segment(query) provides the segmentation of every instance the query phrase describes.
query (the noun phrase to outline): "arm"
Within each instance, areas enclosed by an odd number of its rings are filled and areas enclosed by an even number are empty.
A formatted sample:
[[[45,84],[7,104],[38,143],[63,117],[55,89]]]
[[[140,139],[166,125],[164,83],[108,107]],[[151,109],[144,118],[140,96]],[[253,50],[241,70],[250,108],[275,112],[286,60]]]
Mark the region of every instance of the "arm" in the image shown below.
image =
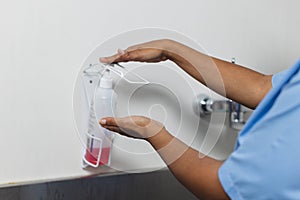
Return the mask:
[[[203,155],[197,151],[190,147],[171,135],[166,129],[162,129],[157,135],[148,139],[150,143],[158,152],[163,160],[167,163],[170,170],[179,181],[194,194],[201,199],[228,199],[228,198],[221,185],[218,178],[218,170],[223,162],[219,161]],[[174,153],[179,159],[174,158]],[[179,157],[179,153],[181,156]]]
[[[241,66],[212,57],[208,56],[177,42],[169,42],[168,49],[166,52],[167,56],[193,77],[202,83],[220,94],[251,108],[255,108],[259,103],[271,87],[271,76],[267,76]]]
[[[204,155],[199,155],[199,152],[191,148],[170,134],[160,123],[145,117],[133,116],[132,117],[118,118],[114,118],[108,117],[100,120],[100,123],[103,127],[130,137],[143,138],[147,140],[159,154],[168,166],[168,167],[177,179],[188,189],[198,197],[202,199],[228,199],[228,198],[221,185],[218,178],[218,170],[222,163],[223,162],[207,157],[201,157]]]
[[[133,46],[125,50],[125,52],[119,49],[119,53],[113,56],[105,58],[101,58],[100,61],[105,62],[124,62],[131,61],[152,62],[156,62],[168,60],[172,60],[174,62],[198,81],[220,94],[251,108],[255,108],[272,86],[271,85],[271,76],[268,76],[229,62],[224,61],[204,54],[177,42],[170,40],[159,40]]]

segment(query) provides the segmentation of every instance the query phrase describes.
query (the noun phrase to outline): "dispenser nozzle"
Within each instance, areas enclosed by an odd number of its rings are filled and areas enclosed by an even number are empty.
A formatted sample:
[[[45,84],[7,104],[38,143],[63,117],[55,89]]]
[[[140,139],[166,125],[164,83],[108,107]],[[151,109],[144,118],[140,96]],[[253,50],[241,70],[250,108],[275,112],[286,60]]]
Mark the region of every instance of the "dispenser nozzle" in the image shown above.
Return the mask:
[[[105,88],[112,88],[113,82],[113,80],[110,74],[110,70],[108,69],[106,69],[103,73],[102,78],[100,80],[100,87]]]

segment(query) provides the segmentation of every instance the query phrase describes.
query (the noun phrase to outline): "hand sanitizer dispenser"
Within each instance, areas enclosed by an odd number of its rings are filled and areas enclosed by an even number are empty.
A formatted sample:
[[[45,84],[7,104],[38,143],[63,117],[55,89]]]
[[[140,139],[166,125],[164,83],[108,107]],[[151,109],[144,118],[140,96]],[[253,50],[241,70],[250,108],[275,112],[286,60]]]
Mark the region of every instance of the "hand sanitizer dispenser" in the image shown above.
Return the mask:
[[[132,71],[129,71],[123,66],[118,63],[110,64],[104,64],[100,63],[98,64],[91,64],[83,70],[82,79],[85,99],[83,99],[86,103],[82,118],[83,120],[83,130],[81,134],[84,138],[85,143],[84,147],[82,167],[85,168],[89,166],[96,167],[103,165],[110,165],[112,144],[114,137],[114,133],[104,128],[99,124],[99,120],[104,117],[115,117],[116,103],[117,96],[113,89],[113,79],[110,73],[114,73],[116,77],[123,79],[129,84],[133,84],[144,85],[150,82]]]
[[[110,163],[111,149],[114,133],[104,128],[99,125],[99,121],[102,117],[113,116],[115,111],[116,105],[116,96],[113,90],[113,80],[108,69],[106,69],[101,77],[98,85],[94,91],[94,97],[90,99],[89,121],[88,119],[87,141],[86,147],[85,154],[83,159],[85,163],[93,167],[97,167],[104,164],[109,165]]]

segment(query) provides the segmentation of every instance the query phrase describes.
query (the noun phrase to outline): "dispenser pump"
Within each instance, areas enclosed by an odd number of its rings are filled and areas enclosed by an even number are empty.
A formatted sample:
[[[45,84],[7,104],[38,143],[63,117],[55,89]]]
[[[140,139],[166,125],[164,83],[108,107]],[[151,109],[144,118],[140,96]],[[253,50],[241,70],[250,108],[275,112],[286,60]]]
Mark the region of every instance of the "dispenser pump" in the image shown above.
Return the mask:
[[[101,88],[105,88],[109,89],[112,88],[113,84],[113,80],[111,76],[110,77],[110,72],[109,70],[105,70],[105,71],[101,79],[100,80],[100,86]]]

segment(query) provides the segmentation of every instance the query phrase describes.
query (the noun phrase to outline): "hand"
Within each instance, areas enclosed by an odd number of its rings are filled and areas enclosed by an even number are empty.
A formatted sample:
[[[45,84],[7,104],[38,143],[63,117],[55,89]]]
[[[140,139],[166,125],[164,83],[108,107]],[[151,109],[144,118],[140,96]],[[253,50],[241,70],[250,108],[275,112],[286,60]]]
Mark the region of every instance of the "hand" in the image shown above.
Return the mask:
[[[138,138],[149,139],[153,137],[157,134],[164,130],[164,126],[161,123],[146,117],[140,116],[130,116],[126,117],[118,118],[108,117],[102,118],[99,122],[100,125],[107,129],[121,134],[129,137]]]
[[[116,54],[112,56],[100,58],[100,62],[106,63],[121,62],[135,61],[144,62],[158,62],[168,60],[167,51],[174,41],[165,39],[162,40],[157,40],[132,46],[123,51],[123,50],[119,49],[117,54]]]

